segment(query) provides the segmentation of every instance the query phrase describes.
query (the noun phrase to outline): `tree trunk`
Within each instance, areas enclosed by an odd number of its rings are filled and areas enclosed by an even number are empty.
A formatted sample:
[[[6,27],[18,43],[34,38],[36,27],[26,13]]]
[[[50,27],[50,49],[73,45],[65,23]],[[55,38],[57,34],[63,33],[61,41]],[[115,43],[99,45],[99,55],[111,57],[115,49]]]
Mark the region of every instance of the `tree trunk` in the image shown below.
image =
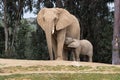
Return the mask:
[[[7,9],[6,4],[6,0],[4,0],[4,27],[5,39],[5,54],[7,57],[8,53],[8,31],[7,18],[7,11],[6,13]]]
[[[120,46],[119,48],[120,44],[120,0],[114,0],[115,2],[115,7],[114,20],[114,26],[113,30],[114,28],[113,35],[113,39],[112,44],[113,48],[112,55],[112,64],[116,64],[114,65],[120,64],[120,48],[119,50]]]

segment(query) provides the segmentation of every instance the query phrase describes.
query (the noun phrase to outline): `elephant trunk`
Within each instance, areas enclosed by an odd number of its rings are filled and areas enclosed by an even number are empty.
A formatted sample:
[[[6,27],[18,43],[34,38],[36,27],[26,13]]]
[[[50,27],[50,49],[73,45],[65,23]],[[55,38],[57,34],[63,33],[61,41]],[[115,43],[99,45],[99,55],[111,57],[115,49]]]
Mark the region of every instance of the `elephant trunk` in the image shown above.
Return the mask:
[[[52,45],[52,35],[50,29],[49,32],[45,32],[46,36],[47,43],[49,55],[50,56],[50,60],[53,60],[53,56]]]

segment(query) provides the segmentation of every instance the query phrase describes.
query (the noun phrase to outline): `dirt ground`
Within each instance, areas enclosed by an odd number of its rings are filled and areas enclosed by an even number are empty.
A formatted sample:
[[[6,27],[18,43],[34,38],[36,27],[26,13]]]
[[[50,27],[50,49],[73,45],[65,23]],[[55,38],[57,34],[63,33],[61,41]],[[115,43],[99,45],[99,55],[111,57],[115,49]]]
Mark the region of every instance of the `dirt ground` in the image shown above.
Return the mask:
[[[0,68],[10,67],[21,66],[25,67],[34,66],[41,66],[39,65],[46,66],[52,66],[63,65],[67,66],[71,65],[76,66],[87,66],[94,67],[94,68],[98,66],[113,66],[117,67],[115,66],[120,67],[120,65],[114,65],[101,63],[89,62],[82,62],[68,61],[64,61],[50,60],[27,60],[13,59],[1,59],[0,57]],[[33,72],[21,72],[18,74],[23,74],[24,73],[24,74],[39,73],[50,73],[52,72],[50,71],[46,72],[48,71],[40,71],[42,72],[38,71],[31,71]],[[51,73],[76,73],[73,71],[66,71],[68,72],[63,71],[63,72],[58,71],[54,71]],[[17,74],[15,73],[3,73],[5,74],[1,73],[0,74],[1,75],[6,75]],[[107,73],[109,73],[108,71]]]
[[[0,67],[4,67],[15,66],[34,66],[41,65],[46,66],[44,65],[52,66],[63,65],[67,65],[65,66],[70,65],[83,66],[90,66],[94,67],[99,66],[116,66],[114,65],[101,63],[89,62],[82,62],[68,61],[64,61],[50,60],[27,60],[13,59],[0,59]],[[119,66],[118,64],[117,66]]]

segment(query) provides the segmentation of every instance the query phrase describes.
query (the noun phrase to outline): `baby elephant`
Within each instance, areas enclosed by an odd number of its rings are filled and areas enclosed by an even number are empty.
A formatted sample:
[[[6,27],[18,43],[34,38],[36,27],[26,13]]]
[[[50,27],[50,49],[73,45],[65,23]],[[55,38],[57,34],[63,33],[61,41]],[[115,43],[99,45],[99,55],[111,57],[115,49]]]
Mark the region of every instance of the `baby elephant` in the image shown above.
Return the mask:
[[[73,59],[73,60],[80,61],[80,57],[79,59],[80,54],[85,55],[87,55],[89,58],[89,62],[92,62],[93,51],[93,47],[91,43],[87,40],[79,40],[68,37],[67,37],[65,41],[65,45],[67,45],[67,47],[72,49]]]

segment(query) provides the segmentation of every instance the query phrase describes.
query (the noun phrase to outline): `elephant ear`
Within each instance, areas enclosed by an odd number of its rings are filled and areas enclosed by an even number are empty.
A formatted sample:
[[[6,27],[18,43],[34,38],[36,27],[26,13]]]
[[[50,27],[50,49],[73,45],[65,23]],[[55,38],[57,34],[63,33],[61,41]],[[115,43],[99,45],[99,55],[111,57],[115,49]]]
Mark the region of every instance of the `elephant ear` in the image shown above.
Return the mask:
[[[39,25],[40,25],[43,30],[45,30],[43,16],[44,18],[44,13],[46,8],[42,8],[39,12],[37,16],[37,21]]]
[[[80,44],[79,40],[75,40],[74,38],[73,42],[72,42],[66,47],[75,48],[76,48],[80,46]]]
[[[72,24],[72,16],[67,10],[59,8],[56,8],[58,12],[58,21],[56,25],[56,30],[60,30],[65,28],[71,24]]]

